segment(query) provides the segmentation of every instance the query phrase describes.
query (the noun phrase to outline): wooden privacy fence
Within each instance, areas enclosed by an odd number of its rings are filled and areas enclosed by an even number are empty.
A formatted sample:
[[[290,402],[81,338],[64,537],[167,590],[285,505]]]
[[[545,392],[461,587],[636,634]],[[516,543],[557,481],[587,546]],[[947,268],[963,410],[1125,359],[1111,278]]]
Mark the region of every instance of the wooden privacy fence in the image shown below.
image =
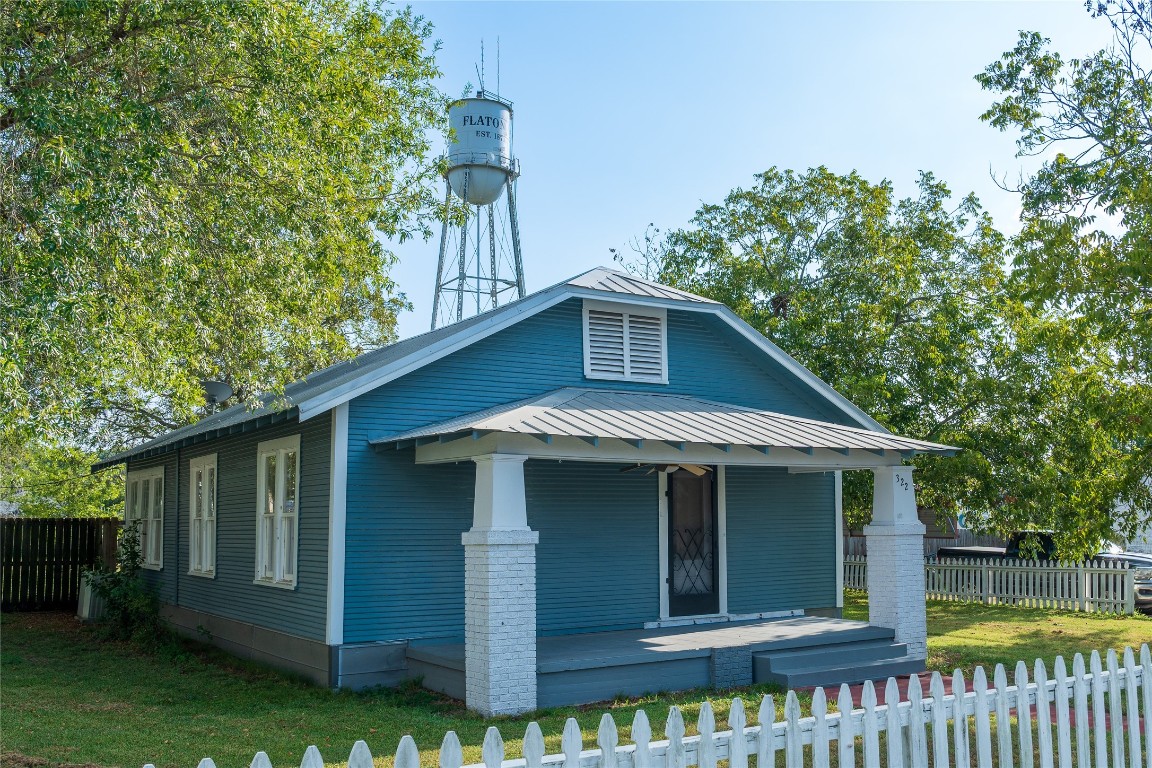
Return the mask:
[[[1082,611],[1132,614],[1135,610],[1134,571],[1125,562],[1093,561],[1070,563],[1050,561],[986,559],[943,558],[925,563],[927,598],[939,600],[1027,606]],[[844,566],[844,586],[853,589],[867,589],[867,558],[846,556]]]
[[[947,683],[939,673],[932,673],[926,694],[919,676],[912,675],[905,686],[892,677],[883,688],[882,704],[872,682],[865,683],[858,703],[847,685],[841,686],[832,712],[828,696],[821,687],[813,691],[809,716],[803,715],[797,693],[789,690],[784,699],[784,721],[777,721],[774,698],[766,695],[759,705],[756,724],[749,724],[742,700],[732,700],[726,730],[719,730],[710,703],[701,704],[695,735],[688,737],[680,709],[671,707],[661,740],[655,740],[645,711],[636,711],[628,735],[631,744],[622,744],[618,728],[610,713],[601,717],[595,748],[586,749],[577,720],[567,719],[557,754],[548,754],[539,724],[530,723],[523,738],[522,758],[508,759],[499,729],[489,727],[482,746],[482,761],[467,768],[714,768],[723,760],[729,768],[811,767],[946,768],[976,764],[977,768],[1052,767],[1152,768],[1149,726],[1152,722],[1152,655],[1144,644],[1138,662],[1131,648],[1124,649],[1122,662],[1114,650],[1107,652],[1106,669],[1098,652],[1092,653],[1088,667],[1080,653],[1074,657],[1071,676],[1062,657],[1057,657],[1051,678],[1042,659],[1034,661],[1031,681],[1027,664],[1018,662],[1011,684],[1003,665],[996,665],[991,688],[983,668],[977,666],[969,686],[958,669]],[[463,750],[456,733],[448,731],[441,743],[437,762],[440,768],[463,768]],[[395,768],[421,768],[419,749],[411,736],[404,735],[395,753]],[[373,768],[373,758],[365,741],[357,741],[348,757],[348,768]],[[324,760],[314,745],[305,752],[300,768],[324,768]],[[267,754],[258,752],[250,768],[272,768]],[[213,760],[203,759],[198,768],[216,768]]]
[[[113,563],[115,558],[116,538],[119,522],[115,519],[54,519],[0,518],[0,611],[76,610],[82,572],[99,562]]]

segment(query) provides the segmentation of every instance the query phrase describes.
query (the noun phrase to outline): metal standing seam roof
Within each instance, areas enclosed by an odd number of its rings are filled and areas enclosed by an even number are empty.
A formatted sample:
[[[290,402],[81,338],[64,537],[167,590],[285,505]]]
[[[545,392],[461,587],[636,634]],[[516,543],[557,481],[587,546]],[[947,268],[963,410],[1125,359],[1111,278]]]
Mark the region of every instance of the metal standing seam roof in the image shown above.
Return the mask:
[[[495,432],[536,436],[617,439],[760,447],[811,448],[951,454],[958,448],[879,432],[675,394],[627,392],[597,389],[565,388],[531,399],[500,406],[369,441],[378,447],[443,436]]]
[[[643,279],[633,275],[601,267],[587,272],[568,281],[567,285],[617,293],[663,299],[682,300],[711,303],[718,303],[713,300],[688,292]]]

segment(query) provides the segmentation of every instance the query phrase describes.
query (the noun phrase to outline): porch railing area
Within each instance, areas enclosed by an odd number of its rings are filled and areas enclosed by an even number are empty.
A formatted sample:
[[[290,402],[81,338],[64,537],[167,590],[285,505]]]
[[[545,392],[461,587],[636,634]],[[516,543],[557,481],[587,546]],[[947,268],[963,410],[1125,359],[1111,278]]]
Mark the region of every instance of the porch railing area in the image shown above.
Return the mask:
[[[1092,561],[1069,563],[1052,561],[944,558],[925,563],[927,598],[937,600],[1013,605],[1080,611],[1131,614],[1135,611],[1134,570],[1121,562]],[[844,587],[850,589],[867,590],[867,559],[859,556],[844,556]]]
[[[996,665],[990,686],[984,669],[977,666],[970,684],[959,669],[948,680],[933,672],[926,687],[916,674],[903,681],[890,677],[882,688],[883,703],[873,682],[865,683],[857,702],[850,687],[842,686],[834,703],[822,687],[813,689],[809,714],[803,713],[795,690],[784,695],[784,721],[777,721],[774,697],[764,696],[752,725],[741,699],[732,699],[725,730],[719,730],[711,704],[702,703],[694,735],[689,736],[680,708],[670,708],[662,739],[655,737],[645,711],[636,712],[623,745],[617,723],[607,712],[601,718],[595,746],[586,750],[577,720],[567,719],[557,754],[548,754],[540,725],[531,722],[522,740],[521,757],[510,758],[498,727],[490,727],[483,742],[482,761],[467,768],[715,768],[724,760],[729,768],[858,766],[900,768],[976,766],[1083,766],[1141,768],[1152,765],[1152,656],[1146,643],[1139,651],[1092,653],[1088,661],[1076,653],[1070,675],[1063,657],[1056,658],[1051,677],[1043,660],[1017,663],[1011,683],[1003,665]],[[440,768],[463,768],[463,748],[455,732],[449,731],[441,742],[437,762]],[[423,764],[413,737],[404,735],[395,751],[395,768],[419,768]],[[348,757],[348,768],[373,768],[373,757],[365,741],[357,741]],[[315,746],[309,746],[300,768],[323,768],[324,760]],[[272,768],[266,753],[256,753],[251,768]],[[203,759],[198,768],[216,768],[213,760]]]

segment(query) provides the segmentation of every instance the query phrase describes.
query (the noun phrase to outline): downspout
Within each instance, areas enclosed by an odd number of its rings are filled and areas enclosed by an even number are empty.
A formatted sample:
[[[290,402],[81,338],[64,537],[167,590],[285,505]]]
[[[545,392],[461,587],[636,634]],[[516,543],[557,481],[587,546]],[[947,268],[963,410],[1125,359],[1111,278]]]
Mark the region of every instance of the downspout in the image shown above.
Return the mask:
[[[175,539],[176,548],[175,555],[175,605],[180,606],[180,513],[180,487],[181,465],[181,448],[178,446],[176,450],[176,481],[175,488],[176,492],[175,515],[176,528]]]

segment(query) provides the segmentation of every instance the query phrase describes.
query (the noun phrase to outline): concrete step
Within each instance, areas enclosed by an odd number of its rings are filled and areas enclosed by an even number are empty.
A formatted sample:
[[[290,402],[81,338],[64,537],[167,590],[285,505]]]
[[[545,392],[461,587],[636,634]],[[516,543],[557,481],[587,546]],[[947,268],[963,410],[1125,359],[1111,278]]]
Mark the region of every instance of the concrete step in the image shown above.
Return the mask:
[[[893,629],[872,625],[847,626],[833,625],[828,630],[817,633],[798,633],[793,636],[754,643],[751,647],[753,653],[773,653],[808,650],[833,646],[843,646],[850,643],[877,641],[893,642],[895,633]]]
[[[792,669],[785,672],[769,672],[763,669],[758,671],[754,662],[754,683],[775,683],[785,688],[797,688],[859,683],[869,680],[878,680],[886,678],[903,676],[924,671],[926,665],[924,660],[904,658],[900,659],[881,659],[831,666],[824,665],[805,668]]]
[[[773,651],[754,654],[754,664],[759,663],[767,673],[778,672],[786,672],[791,670],[824,666],[845,666],[856,663],[885,659],[901,659],[907,656],[907,645],[889,640],[877,640],[813,647],[792,651],[777,652]]]

